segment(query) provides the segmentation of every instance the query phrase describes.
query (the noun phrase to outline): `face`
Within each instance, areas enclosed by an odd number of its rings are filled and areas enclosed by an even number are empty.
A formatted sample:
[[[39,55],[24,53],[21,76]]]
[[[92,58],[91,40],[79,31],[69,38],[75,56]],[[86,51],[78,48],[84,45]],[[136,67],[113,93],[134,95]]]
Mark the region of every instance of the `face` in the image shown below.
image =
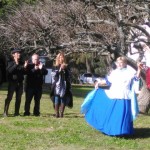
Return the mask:
[[[127,64],[121,60],[118,60],[117,63],[117,68],[121,69],[126,67]]]
[[[37,55],[33,55],[32,58],[32,63],[36,65],[40,64],[39,63],[39,56]]]
[[[59,62],[60,64],[64,63],[64,58],[61,54],[59,57]]]
[[[16,52],[12,54],[15,59],[20,59],[20,52]]]

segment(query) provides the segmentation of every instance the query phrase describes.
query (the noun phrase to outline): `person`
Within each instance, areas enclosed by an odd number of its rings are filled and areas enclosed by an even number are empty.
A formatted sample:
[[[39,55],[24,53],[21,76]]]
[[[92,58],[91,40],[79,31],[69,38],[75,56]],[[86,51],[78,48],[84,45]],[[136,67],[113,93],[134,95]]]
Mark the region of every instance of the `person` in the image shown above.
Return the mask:
[[[140,63],[137,64],[138,68],[136,74],[131,74],[134,73],[128,70],[127,63],[127,59],[124,57],[121,57],[117,58],[117,68],[111,72],[107,79],[99,81],[95,83],[95,89],[90,92],[86,97],[82,105],[81,106],[81,113],[85,114],[85,119],[90,126],[103,133],[110,136],[122,136],[129,135],[133,134],[134,130],[133,129],[133,121],[136,117],[138,113],[138,108],[136,96],[134,90],[131,85],[134,80],[138,80],[140,77],[140,73],[142,68],[142,64]],[[110,86],[110,88],[109,89],[105,89],[97,88],[102,84],[106,84]]]
[[[14,92],[16,93],[15,110],[14,116],[18,116],[19,115],[19,111],[21,102],[21,98],[23,93],[23,83],[25,71],[24,67],[24,63],[21,60],[21,50],[18,48],[11,48],[11,54],[13,59],[9,61],[6,69],[7,70],[8,78],[8,90],[7,97],[5,101],[4,108],[4,112],[3,117],[8,116],[8,112],[10,103],[14,94]]]
[[[65,62],[65,58],[64,53],[60,52],[57,56],[56,58],[55,67],[53,69],[54,74],[53,81],[54,81],[52,85],[51,92],[51,94],[50,94],[52,98],[53,104],[55,111],[56,114],[55,115],[56,118],[61,117],[63,117],[65,108],[65,106],[69,106],[67,107],[72,108],[73,106],[73,102],[71,88],[71,76],[69,68]]]
[[[30,114],[30,106],[33,96],[34,98],[34,108],[33,113],[35,116],[39,116],[40,114],[40,101],[42,94],[43,77],[43,76],[47,74],[48,72],[47,70],[39,60],[39,55],[37,54],[33,54],[32,57],[32,62],[30,65],[29,62],[26,66],[26,71],[27,77],[26,75],[26,80],[25,84],[26,84],[25,90],[26,96],[25,105],[24,110],[25,108],[24,116],[29,116]]]
[[[146,85],[148,90],[150,90],[150,59],[149,61],[150,53],[150,49],[148,45],[144,43],[141,44],[144,52],[144,57],[145,61],[144,59],[145,63],[143,63],[144,66],[143,67],[146,73]]]

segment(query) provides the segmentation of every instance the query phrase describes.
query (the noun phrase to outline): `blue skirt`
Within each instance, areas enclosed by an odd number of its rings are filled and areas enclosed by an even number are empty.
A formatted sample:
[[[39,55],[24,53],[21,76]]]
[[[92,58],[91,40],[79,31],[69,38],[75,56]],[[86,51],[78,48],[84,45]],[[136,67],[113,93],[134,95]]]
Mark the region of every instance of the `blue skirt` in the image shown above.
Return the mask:
[[[84,113],[85,115],[85,119],[89,125],[101,132],[108,135],[113,136],[128,135],[133,134],[133,122],[131,108],[131,100],[117,99],[111,99],[108,97],[103,89],[97,89],[99,90],[94,90],[89,93],[85,99],[84,103],[81,106],[81,113]]]

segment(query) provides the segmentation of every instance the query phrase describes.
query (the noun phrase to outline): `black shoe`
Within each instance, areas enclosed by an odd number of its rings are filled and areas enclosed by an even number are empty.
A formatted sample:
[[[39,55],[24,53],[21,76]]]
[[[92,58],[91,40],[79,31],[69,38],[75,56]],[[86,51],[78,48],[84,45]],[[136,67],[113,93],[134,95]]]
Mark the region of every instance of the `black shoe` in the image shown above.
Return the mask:
[[[16,113],[15,112],[14,116],[20,116],[20,114]]]
[[[40,116],[40,114],[34,114],[34,116]]]
[[[30,116],[30,112],[24,112],[24,116]]]

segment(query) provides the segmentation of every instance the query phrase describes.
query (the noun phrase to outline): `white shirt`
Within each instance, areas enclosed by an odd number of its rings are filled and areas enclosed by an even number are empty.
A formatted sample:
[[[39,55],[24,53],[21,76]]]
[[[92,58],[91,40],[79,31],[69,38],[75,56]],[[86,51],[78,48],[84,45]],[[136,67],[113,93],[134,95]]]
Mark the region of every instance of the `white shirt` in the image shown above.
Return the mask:
[[[108,78],[108,81],[111,82],[111,86],[109,90],[105,90],[106,93],[109,98],[114,99],[131,99],[131,92],[130,88],[131,82],[134,77],[134,73],[127,68],[122,68],[124,69],[119,69],[113,70]]]

